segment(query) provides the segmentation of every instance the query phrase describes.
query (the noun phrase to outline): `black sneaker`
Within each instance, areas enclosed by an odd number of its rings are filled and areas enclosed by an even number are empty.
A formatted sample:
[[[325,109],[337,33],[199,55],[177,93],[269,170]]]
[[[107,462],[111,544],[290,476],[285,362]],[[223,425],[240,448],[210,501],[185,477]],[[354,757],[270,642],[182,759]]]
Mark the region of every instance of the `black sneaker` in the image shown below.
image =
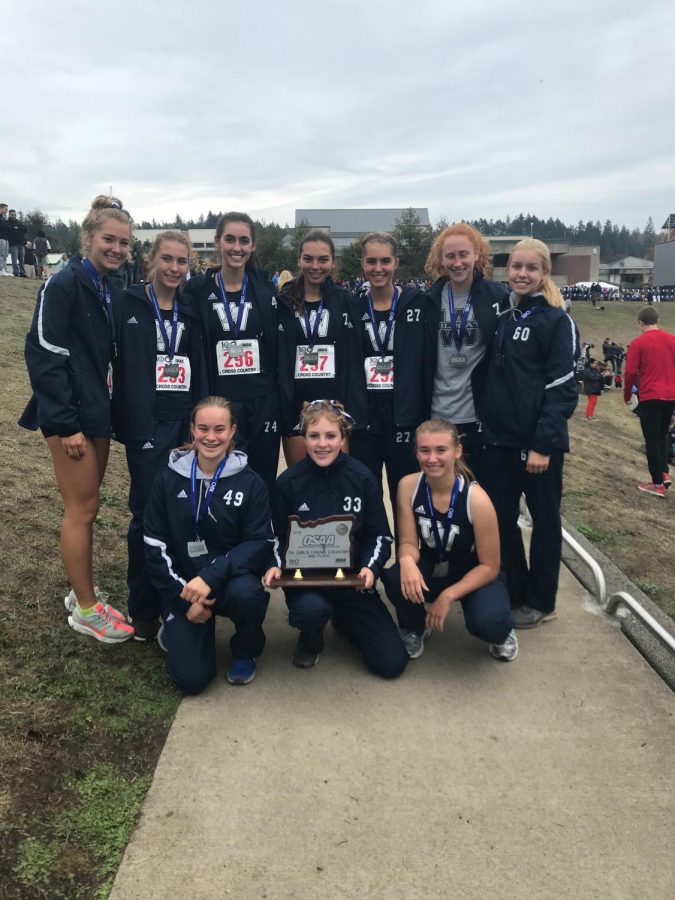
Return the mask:
[[[134,640],[144,642],[156,640],[159,629],[159,624],[158,620],[148,621],[134,620],[132,623],[135,631],[134,636]]]
[[[298,640],[293,656],[293,664],[297,667],[307,669],[316,666],[319,656],[319,651],[310,646],[309,636],[307,632],[301,631]]]

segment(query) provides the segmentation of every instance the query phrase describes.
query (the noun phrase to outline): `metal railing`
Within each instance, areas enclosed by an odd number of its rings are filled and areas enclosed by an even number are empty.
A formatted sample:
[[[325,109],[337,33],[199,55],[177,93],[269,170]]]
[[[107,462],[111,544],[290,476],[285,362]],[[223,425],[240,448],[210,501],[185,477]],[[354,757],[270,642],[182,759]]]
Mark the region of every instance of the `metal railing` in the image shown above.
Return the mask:
[[[598,603],[605,609],[607,602],[607,593],[606,580],[603,571],[598,563],[582,545],[563,528],[562,533],[563,541],[575,552],[580,556],[590,569],[595,579]]]

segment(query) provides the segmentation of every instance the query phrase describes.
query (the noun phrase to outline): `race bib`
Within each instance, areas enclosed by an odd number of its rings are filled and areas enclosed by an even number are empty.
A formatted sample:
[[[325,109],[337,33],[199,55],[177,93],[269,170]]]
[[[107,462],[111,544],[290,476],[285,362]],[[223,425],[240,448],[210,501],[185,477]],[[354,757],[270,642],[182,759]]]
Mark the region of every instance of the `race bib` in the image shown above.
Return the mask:
[[[257,374],[261,373],[259,343],[257,339],[245,339],[241,340],[219,341],[216,348],[218,371],[220,376],[247,374]]]
[[[175,355],[171,359],[166,355],[157,355],[156,362],[156,391],[189,391],[191,384],[191,365],[188,357]]]
[[[367,357],[364,362],[367,390],[392,390],[394,386],[394,359],[393,355],[386,355],[382,358],[380,355]]]
[[[319,345],[310,346],[296,346],[295,379],[335,378],[335,348],[333,344]]]

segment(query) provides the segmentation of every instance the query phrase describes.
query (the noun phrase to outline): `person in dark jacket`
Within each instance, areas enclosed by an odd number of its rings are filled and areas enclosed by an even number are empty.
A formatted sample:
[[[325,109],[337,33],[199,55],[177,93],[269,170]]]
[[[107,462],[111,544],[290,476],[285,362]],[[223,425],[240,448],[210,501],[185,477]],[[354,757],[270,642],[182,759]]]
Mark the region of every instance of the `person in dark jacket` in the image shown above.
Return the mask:
[[[301,427],[307,449],[306,457],[288,469],[279,477],[273,501],[274,532],[280,547],[285,548],[290,516],[295,516],[303,523],[331,516],[342,516],[352,521],[353,566],[362,580],[363,588],[287,588],[285,592],[290,625],[301,630],[292,661],[298,668],[313,668],[324,646],[323,626],[331,619],[336,629],[360,651],[367,666],[372,672],[386,678],[396,678],[403,672],[408,660],[404,645],[390,614],[374,589],[374,585],[390,555],[392,540],[380,491],[371,472],[359,462],[342,452],[352,421],[340,405],[326,399],[305,404],[301,417]],[[277,551],[276,559],[264,576],[264,584],[269,587],[281,574],[282,560]]]
[[[350,378],[351,388],[347,408],[357,423],[350,437],[350,454],[370,469],[379,486],[382,482],[382,467],[386,468],[390,498],[394,506],[398,483],[403,476],[418,469],[414,451],[414,431],[418,424],[428,416],[428,402],[424,395],[424,380],[421,376],[424,364],[424,301],[419,289],[394,287],[393,277],[398,264],[396,240],[389,234],[373,233],[365,237],[362,243],[362,268],[370,289],[351,297],[352,317],[361,339],[361,378]]]
[[[13,273],[15,277],[27,277],[24,266],[26,231],[26,226],[17,217],[16,210],[10,209],[8,215],[8,219],[5,224],[9,248],[12,258]]]
[[[326,397],[348,405],[349,398],[349,377],[356,377],[361,364],[358,339],[350,315],[349,294],[333,282],[331,275],[335,265],[335,247],[329,235],[321,231],[310,231],[304,238],[300,247],[299,276],[284,286],[279,298],[279,380],[284,456],[289,467],[305,455],[304,441],[298,428],[300,413],[304,402]]]
[[[267,490],[261,478],[248,466],[246,454],[234,449],[236,427],[230,402],[218,397],[207,397],[198,403],[191,416],[192,448],[172,451],[168,466],[155,480],[144,514],[144,538],[148,573],[161,598],[163,625],[158,639],[168,654],[167,670],[175,685],[188,694],[199,694],[216,676],[215,615],[229,617],[236,627],[230,643],[232,657],[226,678],[232,685],[248,684],[256,675],[256,658],[262,654],[265,643],[263,624],[269,598],[260,581],[270,555],[273,538]]]
[[[190,278],[184,291],[192,298],[202,321],[210,393],[231,400],[237,424],[237,447],[247,454],[250,466],[262,477],[271,493],[276,479],[280,444],[277,362],[277,303],[272,283],[255,261],[255,223],[246,213],[229,212],[220,217],[216,228],[215,243],[222,256],[222,266]]]
[[[47,275],[47,257],[51,249],[50,243],[46,237],[45,231],[41,229],[37,231],[33,245],[35,256],[37,260],[37,278],[45,278]]]
[[[491,347],[482,411],[485,443],[482,483],[496,508],[500,531],[502,567],[506,573],[516,628],[531,628],[554,617],[562,543],[560,510],[564,453],[569,450],[568,421],[578,402],[575,368],[577,336],[574,323],[565,312],[563,300],[550,276],[551,266],[549,250],[542,242],[529,238],[518,242],[510,254],[507,270],[511,290],[511,310],[501,314]],[[529,571],[518,523],[520,494],[524,492],[533,523]]]
[[[117,346],[113,383],[113,426],[116,439],[124,443],[130,477],[129,508],[132,516],[128,531],[128,613],[135,628],[135,640],[153,640],[159,627],[160,602],[146,572],[143,538],[143,513],[154,479],[166,466],[170,451],[189,439],[190,414],[196,403],[208,394],[202,342],[202,328],[191,301],[181,290],[192,248],[187,234],[179,231],[165,231],[156,236],[150,254],[152,281],[145,285],[139,284],[126,289],[115,307]]]
[[[489,653],[498,660],[511,661],[517,656],[518,648],[505,580],[500,571],[499,533],[495,511],[485,491],[474,481],[472,473],[461,459],[462,448],[457,427],[445,420],[433,419],[420,424],[416,432],[416,455],[423,473],[407,475],[400,483],[397,500],[399,529],[397,548],[398,563],[384,572],[382,578],[388,598],[396,608],[403,641],[410,658],[417,658],[423,654],[425,640],[433,630],[442,631],[451,605],[460,601],[467,631],[488,643]]]
[[[134,635],[124,616],[107,602],[106,596],[95,588],[92,570],[93,523],[98,511],[100,486],[106,470],[111,432],[112,361],[115,355],[114,319],[111,275],[123,264],[131,239],[131,218],[117,198],[98,196],[82,225],[82,257],[76,257],[40,288],[32,324],[26,340],[25,354],[33,395],[18,424],[33,430],[40,428],[48,443],[58,487],[64,503],[64,517],[61,532],[61,553],[72,589],[65,600],[71,627],[102,642],[119,642]]]
[[[431,394],[431,416],[450,421],[459,427],[466,461],[480,482],[482,472],[483,438],[480,407],[487,368],[488,348],[500,313],[509,306],[506,287],[483,277],[488,265],[489,243],[474,227],[464,223],[447,226],[436,238],[427,259],[426,269],[435,281],[427,295],[426,326],[426,376]]]
[[[585,413],[586,420],[596,420],[595,411],[599,397],[603,392],[605,379],[601,371],[601,364],[594,359],[590,359],[588,367],[583,370],[578,376],[581,380],[583,384],[583,391],[587,398]]]

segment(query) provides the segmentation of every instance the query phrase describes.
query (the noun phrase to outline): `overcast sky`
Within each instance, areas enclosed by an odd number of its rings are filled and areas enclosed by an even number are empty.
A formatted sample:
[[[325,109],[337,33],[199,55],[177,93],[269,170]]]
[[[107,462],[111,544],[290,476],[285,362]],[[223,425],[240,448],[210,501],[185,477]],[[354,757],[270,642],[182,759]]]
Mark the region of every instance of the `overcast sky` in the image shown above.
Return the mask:
[[[493,218],[523,212],[570,221],[600,219],[641,228],[651,214],[658,228],[675,207],[675,126],[672,65],[675,6],[670,0],[556,0],[470,0],[261,0],[182,3],[178,0],[49,3],[0,0],[3,102],[0,200],[24,212],[38,206],[51,217],[82,218],[95,194],[113,189],[137,220],[196,216],[201,212],[241,208],[256,218],[293,224],[295,208],[427,206],[432,219]]]

